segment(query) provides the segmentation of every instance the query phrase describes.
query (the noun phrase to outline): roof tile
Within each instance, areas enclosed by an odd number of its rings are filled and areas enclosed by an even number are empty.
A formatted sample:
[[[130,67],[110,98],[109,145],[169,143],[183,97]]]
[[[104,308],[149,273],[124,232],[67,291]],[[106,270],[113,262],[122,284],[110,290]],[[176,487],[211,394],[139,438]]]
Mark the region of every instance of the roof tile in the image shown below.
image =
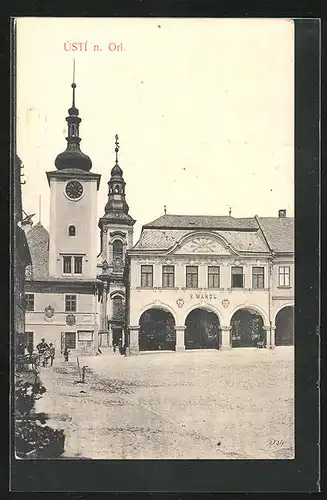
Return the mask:
[[[257,219],[261,229],[266,239],[271,250],[278,252],[285,252],[289,253],[294,252],[294,217],[258,217]]]
[[[38,223],[34,226],[33,226],[27,234],[27,240],[30,251],[32,262],[32,277],[28,278],[37,281],[46,280],[49,275],[49,234],[47,230],[43,227],[41,223]]]

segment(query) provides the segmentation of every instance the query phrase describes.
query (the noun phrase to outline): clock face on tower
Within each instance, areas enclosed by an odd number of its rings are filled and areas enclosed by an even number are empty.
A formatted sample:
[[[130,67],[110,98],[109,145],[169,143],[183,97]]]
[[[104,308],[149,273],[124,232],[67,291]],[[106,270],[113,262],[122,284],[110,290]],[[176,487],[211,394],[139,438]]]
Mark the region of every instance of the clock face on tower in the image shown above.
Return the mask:
[[[72,180],[73,181],[69,181],[66,185],[65,190],[67,197],[73,200],[80,199],[83,194],[83,188],[82,184],[78,181]]]

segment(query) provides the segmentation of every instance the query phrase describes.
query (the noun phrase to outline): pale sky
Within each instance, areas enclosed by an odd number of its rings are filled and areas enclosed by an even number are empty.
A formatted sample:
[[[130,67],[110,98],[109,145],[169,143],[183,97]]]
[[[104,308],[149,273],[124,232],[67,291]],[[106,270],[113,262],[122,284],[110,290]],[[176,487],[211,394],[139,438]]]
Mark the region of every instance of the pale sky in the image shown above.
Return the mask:
[[[92,158],[92,171],[102,175],[98,199],[98,215],[102,217],[107,197],[107,182],[115,162],[114,137],[117,132],[120,140],[119,165],[123,168],[130,214],[136,221],[134,239],[136,243],[142,225],[162,215],[164,204],[170,214],[228,215],[230,205],[233,217],[262,216],[277,216],[278,209],[286,208],[288,215],[294,216],[294,27],[292,20],[270,19],[171,19],[151,18],[143,19],[101,18],[18,18],[17,26],[17,152],[23,162],[26,184],[23,188],[23,206],[27,213],[36,213],[35,224],[39,219],[39,194],[42,196],[41,224],[49,228],[49,189],[45,172],[55,169],[55,157],[66,148],[67,125],[65,121],[71,102],[71,92],[73,57],[76,62],[76,102],[82,121],[80,126],[81,150]],[[64,43],[73,42],[87,42],[87,51],[65,51]],[[122,43],[123,51],[108,51],[109,42]],[[102,51],[93,51],[94,44],[101,46]]]

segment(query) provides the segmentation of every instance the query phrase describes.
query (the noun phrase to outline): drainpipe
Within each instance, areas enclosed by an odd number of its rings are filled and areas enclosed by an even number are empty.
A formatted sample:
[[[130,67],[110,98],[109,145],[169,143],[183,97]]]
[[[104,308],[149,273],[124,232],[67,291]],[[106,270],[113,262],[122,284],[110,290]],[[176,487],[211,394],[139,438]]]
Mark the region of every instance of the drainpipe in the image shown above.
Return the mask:
[[[130,257],[127,253],[126,256],[124,273],[125,295],[125,306],[124,329],[124,334],[126,349],[126,353],[129,354],[130,348],[130,337],[129,333],[130,319],[130,287],[131,281],[130,277],[131,267],[131,261]]]
[[[273,264],[274,254],[271,255],[273,256],[269,259],[268,268],[269,276],[268,297],[268,304],[269,334],[269,346],[266,346],[271,349],[273,347],[272,344],[272,319],[271,315],[272,311],[272,292]]]

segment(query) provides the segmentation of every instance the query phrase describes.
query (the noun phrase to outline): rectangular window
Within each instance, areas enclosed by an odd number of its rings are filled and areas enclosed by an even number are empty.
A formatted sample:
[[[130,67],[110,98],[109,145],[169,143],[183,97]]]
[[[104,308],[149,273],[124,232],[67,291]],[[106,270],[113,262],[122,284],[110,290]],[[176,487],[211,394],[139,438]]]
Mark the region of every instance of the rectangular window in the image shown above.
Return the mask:
[[[235,266],[234,265],[231,269],[231,287],[234,288],[243,288],[244,286],[244,282],[243,267]]]
[[[263,289],[264,287],[264,267],[253,267],[252,270],[252,288],[257,289]]]
[[[289,288],[290,286],[290,267],[288,266],[280,266],[279,269],[279,287],[285,287]]]
[[[141,287],[148,288],[154,287],[153,286],[153,266],[151,265],[142,265],[141,268]]]
[[[76,349],[76,332],[66,332],[65,335],[65,346],[69,347],[67,348],[70,349]]]
[[[78,331],[78,341],[92,341],[93,339],[93,331]]]
[[[63,273],[66,274],[71,274],[72,272],[72,257],[68,256],[64,256],[63,259]]]
[[[25,307],[26,311],[34,311],[34,294],[26,293],[25,296]]]
[[[208,266],[208,288],[219,288],[220,286],[220,267],[218,266]]]
[[[189,288],[198,288],[198,266],[186,266],[186,287]]]
[[[76,295],[66,295],[65,298],[65,312],[76,312]]]
[[[82,257],[74,257],[74,274],[82,274]]]
[[[83,257],[81,256],[64,256],[63,259],[63,274],[82,274],[82,265]]]
[[[162,266],[162,287],[174,287],[174,266],[164,265],[166,266]]]

